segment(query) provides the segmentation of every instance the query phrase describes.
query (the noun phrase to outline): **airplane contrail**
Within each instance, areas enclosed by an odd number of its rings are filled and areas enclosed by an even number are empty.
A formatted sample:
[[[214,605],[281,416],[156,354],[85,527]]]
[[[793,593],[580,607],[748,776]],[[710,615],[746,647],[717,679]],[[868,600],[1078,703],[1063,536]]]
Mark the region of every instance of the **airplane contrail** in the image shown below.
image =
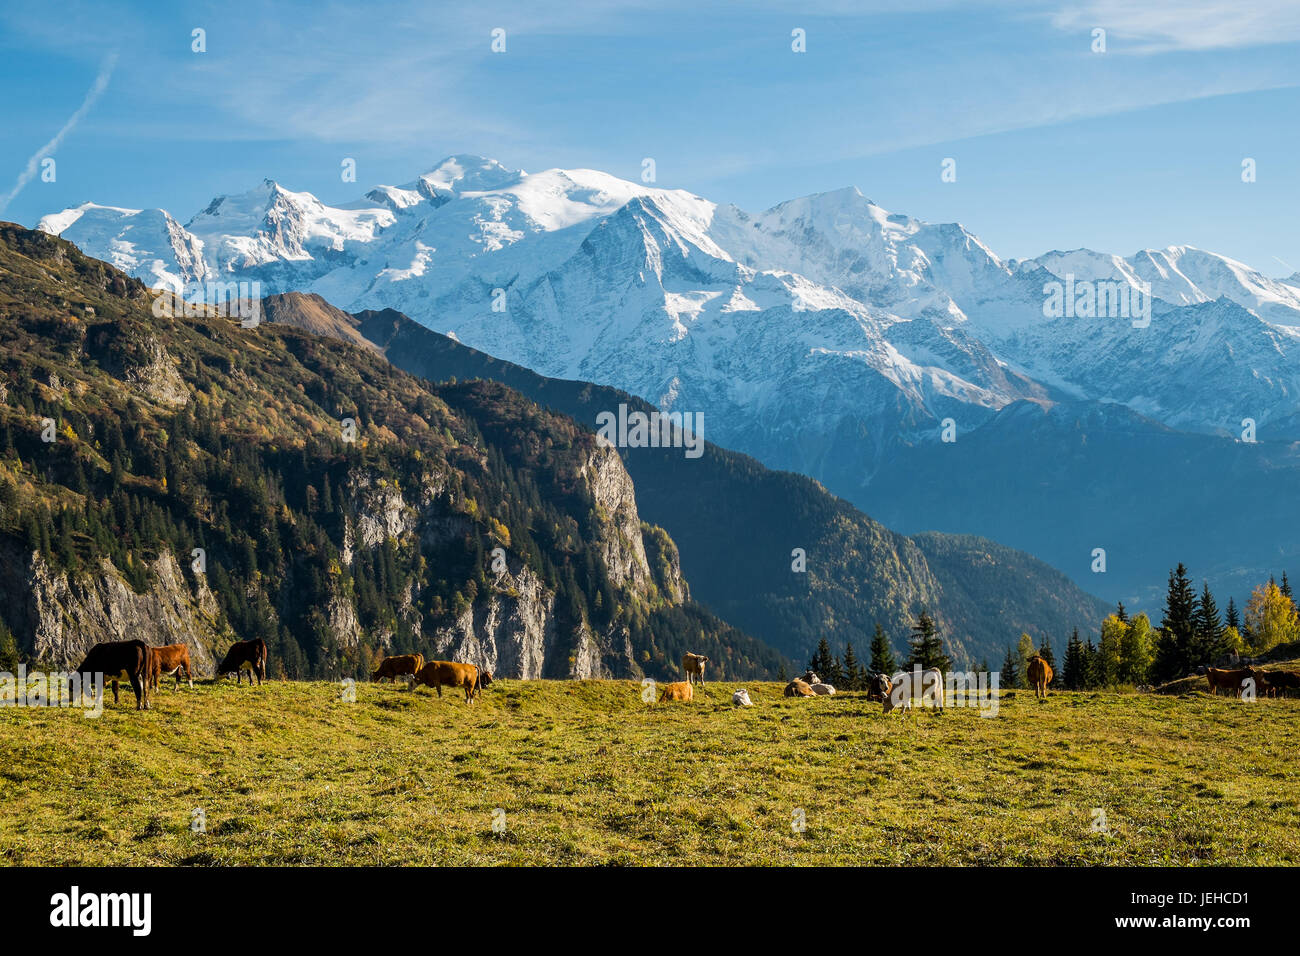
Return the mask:
[[[18,177],[14,187],[6,194],[0,197],[0,212],[3,212],[8,205],[26,185],[35,177],[40,162],[56,150],[64,139],[84,117],[107,87],[117,61],[117,53],[113,52],[106,56],[99,73],[78,110],[71,116],[55,136],[31,157]]]

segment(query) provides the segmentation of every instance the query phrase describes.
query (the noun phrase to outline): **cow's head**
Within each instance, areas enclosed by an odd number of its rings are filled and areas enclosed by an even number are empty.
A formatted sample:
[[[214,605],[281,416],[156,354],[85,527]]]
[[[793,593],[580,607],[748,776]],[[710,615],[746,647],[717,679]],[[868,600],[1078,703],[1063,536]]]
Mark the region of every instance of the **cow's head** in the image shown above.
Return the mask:
[[[872,678],[871,689],[872,694],[883,699],[888,697],[892,689],[892,684],[888,676],[882,673],[878,673]]]
[[[489,687],[493,682],[492,673],[485,669],[480,669],[478,672],[478,683],[481,688]]]

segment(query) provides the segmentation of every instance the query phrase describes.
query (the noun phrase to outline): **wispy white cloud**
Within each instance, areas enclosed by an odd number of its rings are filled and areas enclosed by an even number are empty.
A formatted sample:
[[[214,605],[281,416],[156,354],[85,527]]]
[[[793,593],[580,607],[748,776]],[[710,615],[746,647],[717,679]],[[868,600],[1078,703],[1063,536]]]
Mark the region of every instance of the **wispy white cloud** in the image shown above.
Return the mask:
[[[36,175],[42,161],[56,151],[59,146],[87,114],[106,89],[110,80],[117,61],[117,55],[114,51],[106,56],[96,78],[79,107],[52,139],[32,155],[20,173],[14,186],[10,191],[0,197],[0,212],[4,211],[9,204]]]
[[[1111,52],[1148,54],[1181,51],[1203,51],[1221,49],[1236,49],[1300,41],[1300,3],[1291,0],[1168,0],[1089,0],[1064,7],[1050,18],[1053,25],[1062,30],[1105,28],[1109,36],[1131,42],[1110,48]]]

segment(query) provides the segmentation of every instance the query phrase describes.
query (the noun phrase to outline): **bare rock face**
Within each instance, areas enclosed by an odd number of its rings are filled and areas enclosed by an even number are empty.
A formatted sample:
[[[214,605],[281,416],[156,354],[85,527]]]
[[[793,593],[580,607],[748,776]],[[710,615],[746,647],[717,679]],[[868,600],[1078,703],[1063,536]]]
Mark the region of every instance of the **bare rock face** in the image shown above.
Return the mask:
[[[439,658],[472,663],[485,667],[496,676],[524,679],[537,679],[543,676],[548,658],[554,651],[556,640],[554,612],[555,596],[534,572],[521,565],[514,573],[507,571],[498,575],[492,591],[463,612],[450,627],[439,628],[433,635],[433,645]]]
[[[140,639],[151,645],[182,643],[188,645],[197,676],[210,676],[216,668],[212,649],[231,639],[219,631],[216,601],[204,581],[188,581],[173,555],[165,551],[151,566],[150,584],[143,594],[136,593],[109,561],[103,559],[92,573],[53,573],[43,560],[25,550],[10,546],[0,551],[0,592],[7,604],[6,617],[22,649],[43,665],[63,670],[77,666],[91,647],[99,642]]]
[[[172,357],[158,341],[151,339],[148,344],[148,361],[123,370],[123,378],[129,385],[154,402],[173,408],[184,406],[190,399],[190,392]]]
[[[612,582],[619,587],[631,587],[638,590],[646,589],[651,580],[632,481],[617,451],[597,444],[583,470],[594,495],[603,532],[598,543]]]

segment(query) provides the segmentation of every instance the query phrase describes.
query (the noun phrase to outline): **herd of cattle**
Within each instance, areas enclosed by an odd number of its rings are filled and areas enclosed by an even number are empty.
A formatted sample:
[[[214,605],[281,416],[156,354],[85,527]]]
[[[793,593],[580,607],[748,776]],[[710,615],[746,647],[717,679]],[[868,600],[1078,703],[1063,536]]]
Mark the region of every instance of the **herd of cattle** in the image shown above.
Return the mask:
[[[183,674],[190,687],[194,686],[189,650],[184,643],[154,647],[137,640],[95,644],[75,672],[84,679],[100,674],[112,687],[114,703],[119,703],[119,682],[129,682],[135,694],[137,709],[148,709],[150,692],[157,690],[163,676],[174,676],[178,688]],[[404,678],[412,689],[418,684],[435,688],[441,698],[443,686],[464,689],[466,704],[472,704],[481,690],[492,684],[492,672],[471,664],[448,661],[426,661],[420,653],[387,657],[370,678],[375,682]],[[888,675],[881,673],[868,675],[868,700],[881,701],[886,714],[899,707],[909,711],[914,697],[934,703],[941,712],[944,707],[943,674],[932,668]],[[1209,667],[1204,671],[1212,693],[1233,692],[1238,698],[1251,689],[1259,696],[1285,696],[1287,689],[1300,690],[1300,671],[1264,671],[1256,668],[1224,669]],[[218,679],[233,672],[239,685],[245,672],[260,684],[266,679],[267,647],[262,638],[233,643],[216,669]],[[658,702],[692,701],[694,683],[703,684],[708,657],[687,652],[681,662],[686,680],[663,684]],[[830,696],[837,691],[810,671],[786,684],[784,697]],[[1037,697],[1045,698],[1054,674],[1049,662],[1037,654],[1027,661],[1026,676]],[[740,689],[732,695],[736,706],[752,706],[747,690]]]
[[[102,673],[104,682],[111,684],[115,704],[119,703],[119,683],[128,682],[135,694],[137,710],[150,708],[150,692],[157,690],[163,677],[174,675],[178,688],[183,674],[192,689],[193,675],[188,646],[183,644],[149,646],[139,639],[95,644],[75,671],[84,681]],[[411,687],[420,684],[435,688],[441,698],[443,686],[464,688],[467,703],[472,703],[479,691],[492,683],[491,672],[471,664],[446,661],[425,661],[421,654],[387,657],[372,675],[372,682],[406,677]],[[261,638],[234,643],[215,670],[217,679],[234,672],[239,685],[244,673],[248,673],[251,685],[255,678],[259,685],[266,679],[267,645]]]
[[[1212,693],[1217,696],[1220,690],[1233,693],[1238,699],[1251,687],[1257,696],[1285,696],[1287,690],[1300,690],[1300,672],[1278,670],[1266,671],[1251,667],[1235,669],[1224,669],[1209,667],[1204,672]]]

